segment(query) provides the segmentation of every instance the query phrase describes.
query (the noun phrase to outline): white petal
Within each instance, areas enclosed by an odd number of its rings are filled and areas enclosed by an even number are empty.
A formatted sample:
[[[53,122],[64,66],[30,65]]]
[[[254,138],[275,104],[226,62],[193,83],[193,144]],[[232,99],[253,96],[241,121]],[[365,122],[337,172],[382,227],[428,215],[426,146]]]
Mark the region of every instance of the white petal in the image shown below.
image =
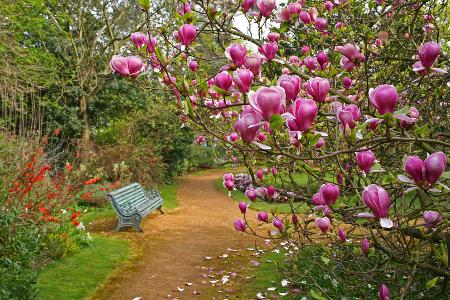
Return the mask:
[[[291,113],[287,112],[280,115],[282,116],[282,117],[287,120],[295,120],[295,115],[294,117]]]
[[[404,193],[409,193],[410,192],[418,189],[418,187],[414,186],[415,187],[411,187],[404,191]]]
[[[260,148],[260,149],[265,150],[269,150],[273,149],[269,146],[255,141],[252,142]]]
[[[429,189],[428,191],[436,193],[441,193],[441,190],[434,188]]]
[[[411,179],[403,175],[398,175],[397,178],[399,180],[406,183],[413,183],[415,182]]]
[[[270,287],[266,289],[269,291],[275,291],[276,289],[276,287]]]
[[[385,218],[380,218],[380,223],[381,227],[386,228],[391,228],[393,227],[393,223],[392,220]]]
[[[284,288],[285,287],[290,283],[288,280],[284,279],[282,281],[281,279],[281,284]]]

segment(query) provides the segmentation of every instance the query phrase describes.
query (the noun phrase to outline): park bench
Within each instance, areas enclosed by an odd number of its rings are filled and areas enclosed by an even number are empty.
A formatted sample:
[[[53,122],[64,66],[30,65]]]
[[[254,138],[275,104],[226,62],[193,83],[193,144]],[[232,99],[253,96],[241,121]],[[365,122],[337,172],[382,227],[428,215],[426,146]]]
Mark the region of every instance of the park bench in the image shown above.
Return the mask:
[[[156,209],[163,213],[161,207],[163,203],[163,200],[159,192],[155,190],[145,191],[139,183],[134,183],[111,192],[107,196],[110,200],[118,215],[119,219],[117,229],[118,232],[122,227],[133,226],[140,232],[143,232],[140,226],[141,220],[147,215]]]

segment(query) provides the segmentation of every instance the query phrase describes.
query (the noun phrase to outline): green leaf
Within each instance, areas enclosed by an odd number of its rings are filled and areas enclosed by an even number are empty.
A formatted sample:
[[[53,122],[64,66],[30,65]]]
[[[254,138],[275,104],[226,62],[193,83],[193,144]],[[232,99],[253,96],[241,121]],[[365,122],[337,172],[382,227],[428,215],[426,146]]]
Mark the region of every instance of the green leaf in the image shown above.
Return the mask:
[[[409,111],[409,108],[411,108],[407,105],[405,106],[401,109],[397,111],[394,112],[395,116],[397,114],[403,114],[407,115]]]
[[[437,284],[437,282],[439,279],[439,277],[434,277],[434,278],[428,281],[427,280],[426,287],[428,289],[429,289],[433,287]]]
[[[270,122],[270,128],[274,130],[279,128],[283,125],[284,121],[283,117],[280,116],[282,115],[276,114],[272,116]]]
[[[324,256],[321,256],[321,260],[327,265],[329,264],[330,260],[330,259]]]
[[[320,300],[325,300],[325,298],[318,292],[313,289],[310,289],[310,294],[313,299]]]
[[[312,147],[316,145],[318,141],[321,136],[320,134],[316,134],[316,135],[312,137],[309,141],[309,143],[308,143],[310,147]]]
[[[141,8],[145,10],[149,10],[151,5],[151,4],[150,0],[139,0],[139,4]]]

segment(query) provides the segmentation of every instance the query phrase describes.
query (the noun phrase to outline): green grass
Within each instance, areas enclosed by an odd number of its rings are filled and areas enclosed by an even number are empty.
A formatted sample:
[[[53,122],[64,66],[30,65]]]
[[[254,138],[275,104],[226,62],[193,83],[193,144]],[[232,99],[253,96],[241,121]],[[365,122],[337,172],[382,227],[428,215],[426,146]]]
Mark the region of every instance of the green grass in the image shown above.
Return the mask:
[[[159,190],[162,197],[164,199],[163,208],[168,209],[173,209],[177,207],[178,207],[178,201],[176,197],[176,180],[175,183],[162,186]]]
[[[257,211],[265,211],[269,212],[275,209],[279,213],[291,213],[291,206],[287,203],[272,203],[266,202],[258,199],[254,202],[250,202],[250,208]],[[244,201],[249,203],[249,199],[245,195],[245,194],[238,190],[234,190],[232,193],[232,199],[237,202]],[[297,212],[303,212],[308,210],[308,206],[304,203],[294,203],[293,205]],[[224,193],[228,194],[228,192],[223,186],[223,181],[220,177],[216,182],[216,186],[218,190]]]
[[[89,224],[96,220],[114,218],[116,217],[116,213],[111,205],[110,201],[103,207],[98,208],[96,207],[92,207],[88,208],[86,212],[81,215],[80,220],[85,224]],[[178,202],[176,196],[176,181],[175,183],[162,186],[159,190],[162,197],[164,199],[163,208],[164,209],[172,210],[178,206]]]
[[[47,300],[72,300],[83,299],[94,291],[98,286],[102,284],[115,269],[129,257],[129,242],[124,240],[102,237],[94,235],[92,245],[82,249],[82,250],[74,255],[52,263],[43,268],[38,275],[38,285],[41,294],[41,298]]]

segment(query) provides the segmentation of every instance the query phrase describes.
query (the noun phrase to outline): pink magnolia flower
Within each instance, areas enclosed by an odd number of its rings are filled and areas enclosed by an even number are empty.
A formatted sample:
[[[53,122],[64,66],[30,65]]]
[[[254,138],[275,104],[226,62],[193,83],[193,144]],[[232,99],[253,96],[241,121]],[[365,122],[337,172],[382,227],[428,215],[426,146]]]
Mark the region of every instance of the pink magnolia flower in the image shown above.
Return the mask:
[[[388,216],[388,211],[390,204],[390,199],[387,191],[383,188],[375,184],[370,184],[372,185],[367,186],[362,193],[362,197],[364,202],[369,208],[372,212],[375,218],[384,218]]]
[[[325,216],[325,217],[320,218],[316,218],[315,221],[316,226],[322,231],[322,233],[326,234],[328,232],[331,223],[329,218]]]
[[[258,76],[259,75],[262,62],[262,59],[257,55],[247,55],[244,62],[244,67],[248,69],[252,72],[254,76]]]
[[[302,11],[299,13],[299,17],[300,21],[304,23],[305,24],[310,24],[312,21],[310,16],[307,11]]]
[[[267,212],[263,211],[257,213],[257,218],[258,220],[263,222],[268,223],[269,216]]]
[[[423,161],[417,156],[409,156],[406,160],[404,164],[404,168],[405,172],[409,174],[413,179],[416,184],[420,186],[425,182],[424,171]]]
[[[349,89],[350,88],[352,84],[352,80],[348,77],[344,77],[343,80],[343,85],[345,89]]]
[[[246,202],[242,201],[241,201],[238,206],[242,214],[245,214],[247,210],[247,208],[248,206]]]
[[[317,69],[318,63],[316,59],[314,57],[308,56],[303,60],[303,64],[310,70],[312,71],[316,69]]]
[[[191,12],[191,4],[189,2],[185,2],[187,3],[184,3],[178,11],[178,12],[180,15],[184,15],[190,12]]]
[[[324,3],[324,7],[326,10],[331,12],[334,6],[332,2],[331,1],[327,1]]]
[[[299,131],[303,132],[308,130],[312,124],[318,112],[318,108],[316,102],[312,100],[308,99],[298,98],[290,108],[290,111],[294,117],[294,119],[288,121],[288,126],[291,131]]]
[[[253,141],[257,134],[259,129],[259,118],[256,114],[252,113],[244,113],[246,114],[241,114],[240,118],[238,119],[236,128],[239,132],[242,139],[245,143],[249,143]]]
[[[280,38],[280,34],[276,32],[270,32],[267,36],[267,37],[270,43],[271,42],[278,42]]]
[[[379,300],[390,300],[390,293],[388,287],[383,283],[382,285],[381,283],[378,294],[379,296]]]
[[[197,61],[193,60],[189,62],[188,67],[189,67],[191,71],[196,72],[198,69],[198,65]]]
[[[348,128],[352,129],[356,126],[356,122],[361,118],[361,114],[359,108],[354,104],[350,104],[346,105],[343,105],[337,112],[337,117],[341,124],[344,129]]]
[[[238,219],[234,221],[234,226],[237,231],[241,231],[244,232],[246,228],[246,224],[244,220],[240,219]]]
[[[112,71],[118,74],[123,77],[128,77],[135,78],[142,72],[144,68],[144,64],[140,58],[135,56],[124,57],[116,55],[114,55],[110,62],[110,67]]]
[[[196,138],[196,143],[199,144],[204,144],[206,141],[205,137],[201,135],[198,135]]]
[[[340,240],[340,241],[345,242],[346,242],[346,234],[342,227],[339,227],[338,232],[338,236]]]
[[[370,247],[370,243],[368,239],[367,238],[363,238],[365,239],[363,240],[361,246],[364,254],[367,256],[369,252]]]
[[[424,160],[423,164],[425,173],[424,171],[425,178],[430,185],[434,184],[442,175],[444,172],[447,164],[447,160],[445,154],[441,152],[437,152],[430,155]]]
[[[322,51],[317,54],[316,59],[319,64],[321,68],[322,69],[323,69],[327,66],[328,62],[329,62],[328,57],[325,52]]]
[[[357,63],[362,62],[365,60],[365,56],[361,53],[359,47],[355,45],[348,43],[343,46],[338,46],[334,49],[344,55],[348,60],[354,63]]]
[[[244,64],[245,59],[247,51],[246,47],[240,44],[234,44],[225,49],[225,53],[226,57],[233,62],[234,65],[239,68],[240,67]]]
[[[256,175],[259,180],[263,180],[264,175],[264,171],[261,169],[259,169],[256,173]]]
[[[144,44],[146,39],[146,35],[140,32],[136,32],[132,34],[131,34],[130,38],[133,43],[137,48],[141,48]]]
[[[145,43],[147,46],[147,52],[150,53],[154,53],[156,49],[158,42],[156,38],[151,36],[145,38]]]
[[[229,87],[230,88],[233,81],[231,76],[225,71],[222,72],[217,74],[214,78],[216,86],[225,91],[228,91]]]
[[[256,1],[257,0],[243,0],[242,7],[245,12],[247,12],[255,5]]]
[[[262,87],[255,92],[250,91],[249,96],[249,102],[251,107],[256,111],[261,114],[262,118],[269,122],[273,114],[282,114],[284,111],[286,95],[284,89],[278,86],[274,86],[272,87]]]
[[[289,59],[289,63],[291,64],[295,64],[293,65],[299,64],[299,60],[298,56],[290,56]]]
[[[180,40],[182,45],[187,46],[196,38],[197,31],[195,27],[193,25],[189,24],[184,24],[179,28],[178,33],[179,40]]]
[[[267,18],[268,17],[270,16],[276,5],[276,1],[274,0],[257,0],[257,2],[256,4],[260,11],[262,16]]]
[[[246,69],[239,69],[235,71],[234,70],[232,80],[236,85],[241,93],[245,93],[249,92],[254,76],[252,72],[250,70]]]
[[[320,102],[325,102],[325,100],[327,96],[330,89],[330,84],[328,80],[320,77],[316,77],[307,81],[306,86],[307,91],[309,95],[311,95],[315,101]]]
[[[283,232],[285,227],[282,221],[277,218],[274,218],[272,222],[273,226],[277,228],[280,232]]]
[[[326,183],[321,186],[319,190],[319,193],[321,197],[327,206],[331,206],[335,204],[340,193],[339,188],[337,185],[330,183]]]
[[[306,45],[305,45],[301,48],[301,52],[303,56],[304,55],[310,51],[310,47]]]
[[[315,145],[315,148],[320,148],[324,146],[325,145],[325,141],[323,137],[320,137]]]
[[[227,173],[223,175],[223,180],[226,181],[231,180],[229,181],[234,181],[234,175],[231,173]]]
[[[275,196],[276,190],[274,186],[268,186],[267,188],[267,192],[269,196],[269,197],[273,198],[274,194]]]
[[[266,140],[266,136],[263,132],[259,132],[257,136],[257,139],[261,142],[265,141]]]
[[[442,217],[440,213],[436,211],[424,211],[423,216],[425,222],[424,226],[427,228],[433,228],[435,227],[442,222]]]
[[[254,189],[247,189],[245,193],[245,195],[249,200],[254,201],[255,201],[257,197],[256,193]]]
[[[273,60],[275,57],[278,50],[278,44],[275,42],[270,42],[265,44],[264,44],[258,48],[258,51],[262,54],[263,54],[265,58],[269,61]]]
[[[365,151],[360,151],[356,153],[356,162],[360,169],[365,173],[369,173],[375,161],[375,157],[374,153],[370,150],[363,150]]]
[[[369,99],[371,104],[377,109],[380,114],[393,113],[398,100],[398,94],[396,88],[392,85],[383,84],[385,85],[380,85],[374,89],[371,88],[369,91]]]
[[[427,68],[432,67],[435,62],[441,51],[440,45],[434,42],[429,42],[422,45],[421,45],[418,52],[419,54],[419,59],[422,66]]]
[[[298,76],[294,75],[281,75],[278,80],[277,85],[281,87],[285,90],[286,98],[288,100],[295,100],[300,90],[301,83],[301,79]]]
[[[225,180],[223,183],[224,188],[230,191],[232,191],[234,188],[234,181],[232,180]]]
[[[418,156],[411,156],[406,159],[404,166],[405,172],[409,174],[417,185],[420,186],[424,185],[425,181],[429,185],[433,185],[442,175],[445,170],[447,163],[447,159],[444,153],[440,152],[436,152],[428,156],[423,162]]]
[[[324,31],[327,27],[328,23],[327,19],[323,18],[317,18],[315,21],[315,25],[316,29],[320,31]]]

